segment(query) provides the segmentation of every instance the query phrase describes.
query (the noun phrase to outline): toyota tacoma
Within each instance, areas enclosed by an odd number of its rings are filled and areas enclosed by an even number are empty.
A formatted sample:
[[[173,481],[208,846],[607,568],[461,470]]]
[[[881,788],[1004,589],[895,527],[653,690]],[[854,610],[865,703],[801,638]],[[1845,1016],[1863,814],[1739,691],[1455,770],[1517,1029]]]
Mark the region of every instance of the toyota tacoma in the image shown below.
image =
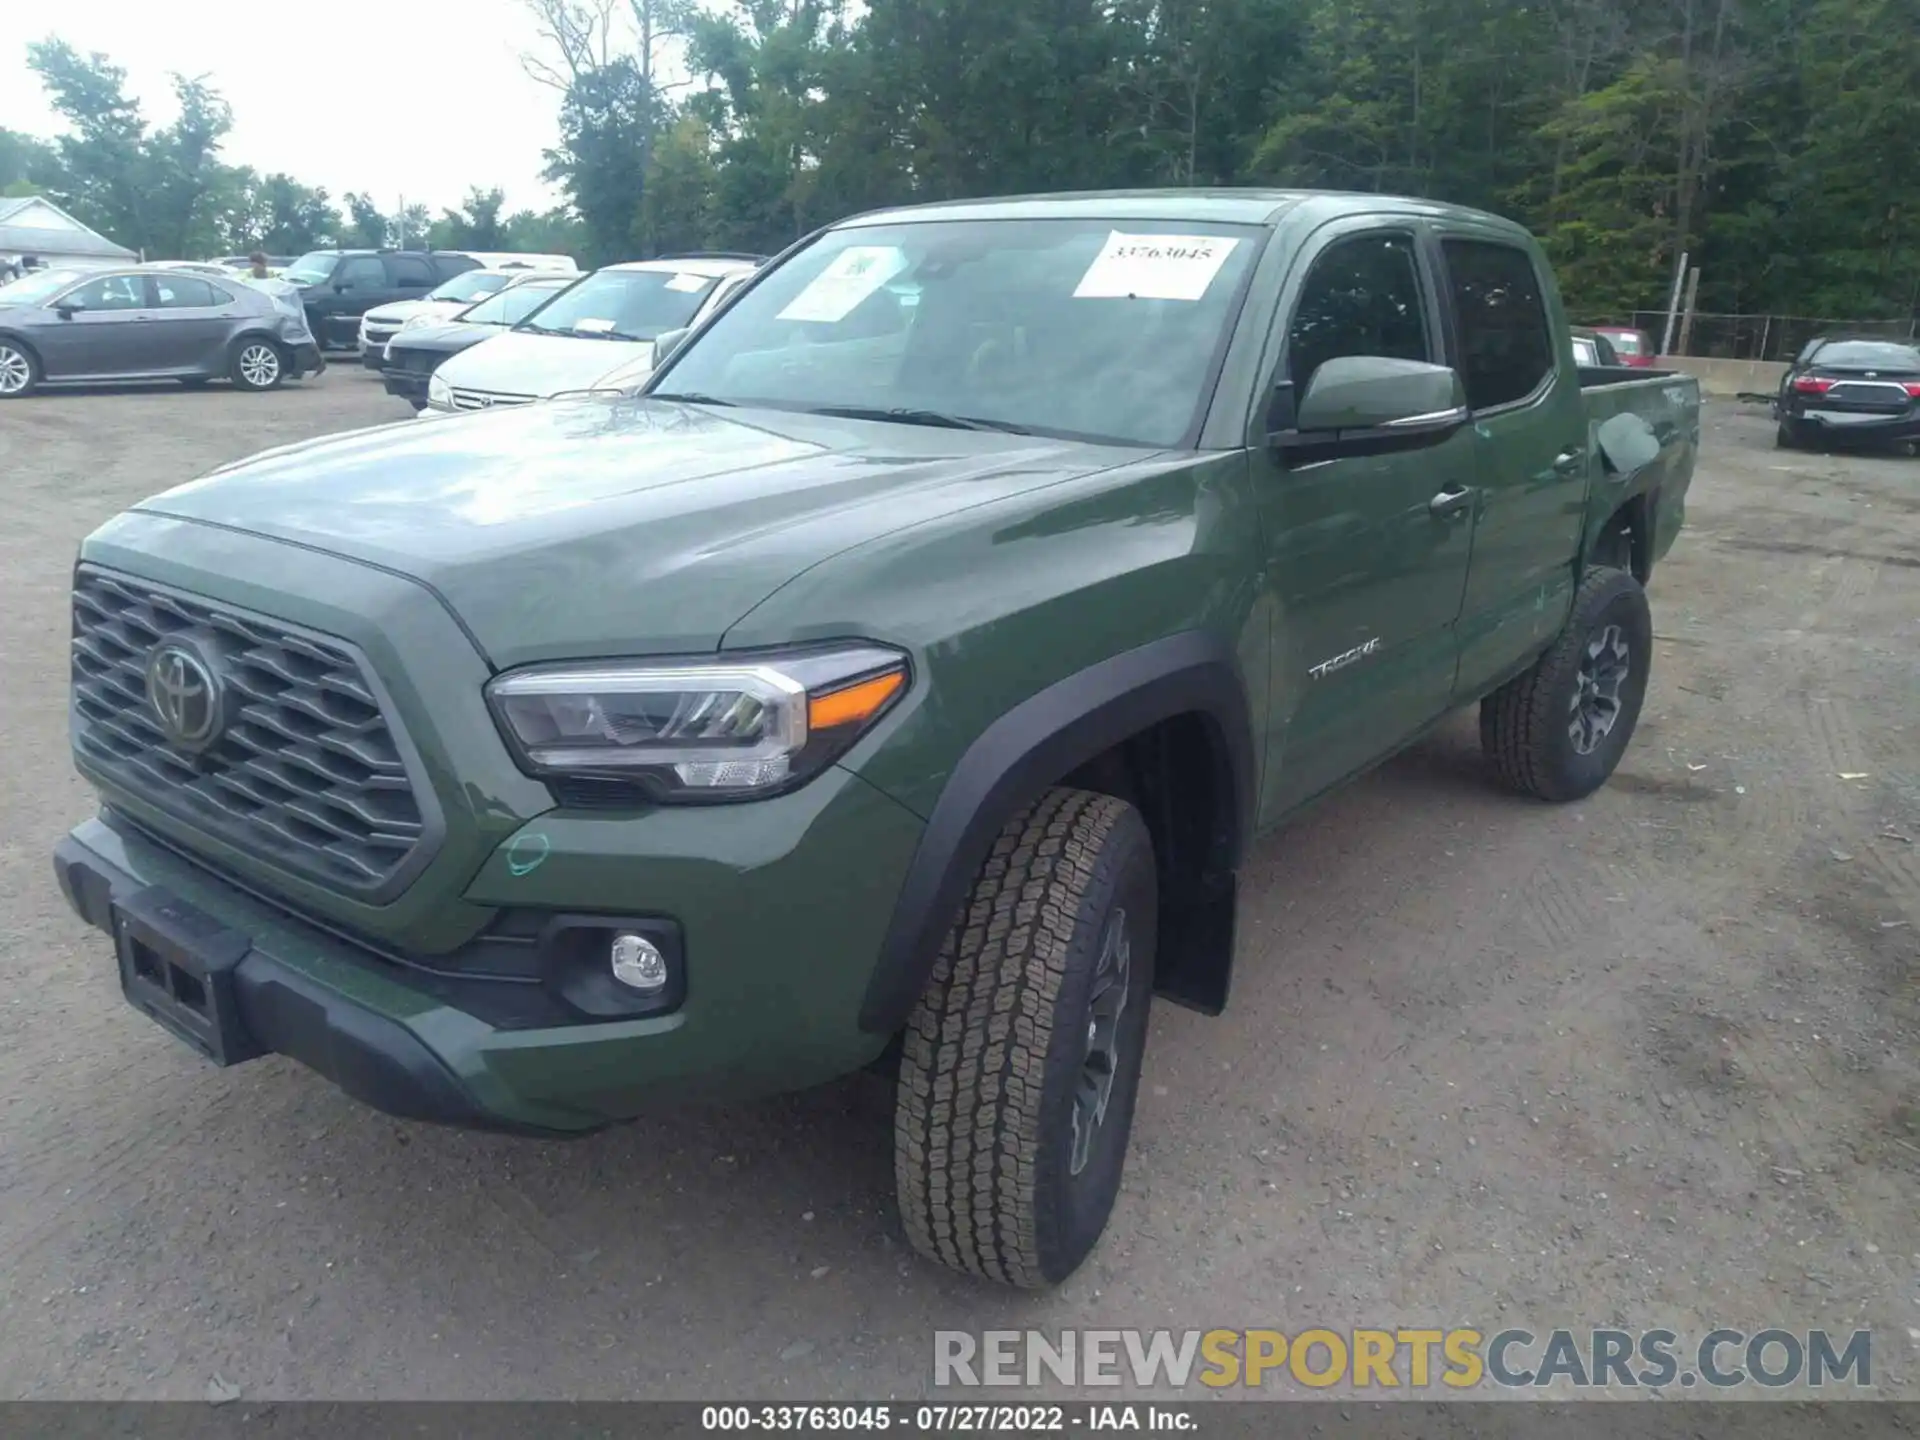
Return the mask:
[[[1696,383],[1673,373],[1578,367],[1550,267],[1523,229],[1484,213],[1380,196],[1231,191],[1088,194],[935,205],[858,216],[801,240],[690,331],[661,337],[661,364],[639,388],[341,435],[273,450],[142,502],[83,542],[72,596],[72,754],[102,807],[57,847],[54,869],[73,909],[110,936],[125,998],[218,1065],[283,1053],[392,1115],[550,1135],[581,1134],[683,1096],[761,1096],[875,1067],[894,1075],[897,1199],[911,1243],[938,1262],[1026,1287],[1059,1282],[1094,1246],[1119,1188],[1154,996],[1218,1013],[1235,963],[1236,877],[1253,838],[1474,702],[1490,775],[1525,796],[1574,802],[1606,782],[1632,736],[1654,655],[1645,582],[1678,533],[1700,434]]]

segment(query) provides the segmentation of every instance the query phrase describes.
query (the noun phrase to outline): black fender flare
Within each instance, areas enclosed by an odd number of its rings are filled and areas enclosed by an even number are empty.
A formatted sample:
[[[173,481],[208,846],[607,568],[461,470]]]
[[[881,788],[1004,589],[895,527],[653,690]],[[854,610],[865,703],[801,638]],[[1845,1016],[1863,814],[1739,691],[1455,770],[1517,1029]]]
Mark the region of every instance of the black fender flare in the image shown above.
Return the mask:
[[[1237,866],[1251,832],[1257,777],[1249,700],[1237,656],[1222,638],[1187,630],[1129,650],[1047,686],[994,721],[973,741],[953,769],[930,815],[902,886],[858,1015],[862,1031],[891,1034],[905,1024],[931,973],[942,940],[995,838],[1014,814],[1046,787],[1120,742],[1164,720],[1191,712],[1205,720],[1229,773],[1224,777],[1231,814],[1218,863],[1229,872]]]

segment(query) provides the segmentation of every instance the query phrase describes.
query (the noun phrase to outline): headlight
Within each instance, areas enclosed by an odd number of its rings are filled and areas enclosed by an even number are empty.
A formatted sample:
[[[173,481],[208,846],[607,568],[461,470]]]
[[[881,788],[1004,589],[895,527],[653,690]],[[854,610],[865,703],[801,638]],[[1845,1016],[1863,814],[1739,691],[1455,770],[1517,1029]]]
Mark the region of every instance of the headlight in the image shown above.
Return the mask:
[[[429,379],[427,398],[429,405],[442,409],[453,409],[452,388],[442,375],[435,373]]]
[[[443,318],[441,312],[433,310],[428,310],[408,317],[398,328],[403,331],[414,329],[424,326],[437,323]]]
[[[663,801],[724,800],[775,794],[803,783],[842,755],[908,688],[906,656],[868,643],[836,648],[716,661],[537,666],[498,677],[486,687],[489,704],[522,768],[535,775],[590,775],[627,781],[647,798]]]

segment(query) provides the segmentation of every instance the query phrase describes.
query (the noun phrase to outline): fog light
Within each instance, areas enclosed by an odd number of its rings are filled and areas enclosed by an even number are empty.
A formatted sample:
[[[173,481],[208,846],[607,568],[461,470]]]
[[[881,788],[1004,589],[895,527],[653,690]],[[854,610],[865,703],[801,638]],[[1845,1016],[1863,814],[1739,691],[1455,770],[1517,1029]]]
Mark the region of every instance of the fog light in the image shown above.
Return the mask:
[[[610,948],[611,972],[617,981],[637,991],[648,992],[658,991],[666,984],[668,977],[667,963],[659,949],[645,937],[633,932],[621,932],[613,938]]]

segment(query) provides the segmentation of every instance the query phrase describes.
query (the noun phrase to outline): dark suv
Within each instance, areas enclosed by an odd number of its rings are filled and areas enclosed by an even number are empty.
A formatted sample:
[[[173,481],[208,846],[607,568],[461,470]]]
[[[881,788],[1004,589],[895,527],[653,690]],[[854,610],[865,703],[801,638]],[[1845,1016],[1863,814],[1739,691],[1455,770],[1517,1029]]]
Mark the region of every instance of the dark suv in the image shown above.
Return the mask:
[[[321,347],[352,348],[357,342],[358,320],[369,308],[394,301],[417,299],[455,275],[480,267],[476,259],[463,253],[392,250],[326,250],[307,253],[287,268],[282,278],[299,287],[312,332]]]

